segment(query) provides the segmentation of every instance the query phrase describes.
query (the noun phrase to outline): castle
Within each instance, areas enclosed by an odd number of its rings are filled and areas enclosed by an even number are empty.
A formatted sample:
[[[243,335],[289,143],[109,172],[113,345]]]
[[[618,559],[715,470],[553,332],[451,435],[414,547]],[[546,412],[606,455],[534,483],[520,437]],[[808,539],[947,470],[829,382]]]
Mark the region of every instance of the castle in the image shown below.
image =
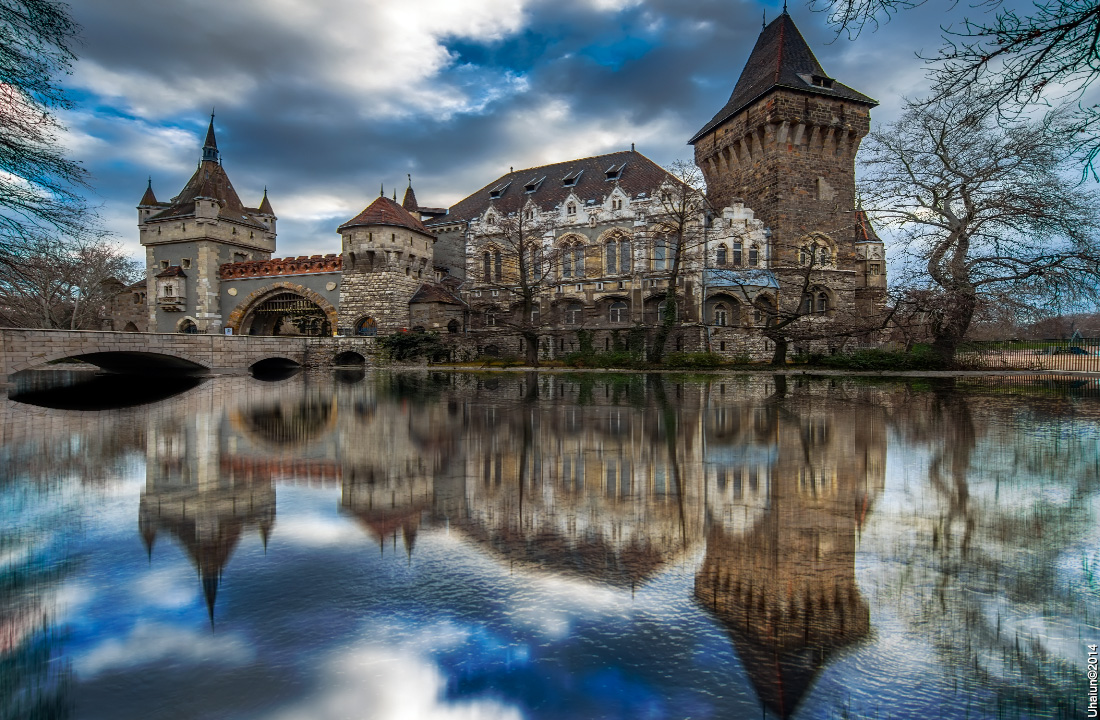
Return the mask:
[[[437,331],[464,354],[522,354],[525,336],[536,337],[544,358],[578,349],[579,329],[596,350],[622,347],[624,333],[657,325],[673,284],[677,320],[674,349],[758,357],[771,351],[763,329],[784,311],[809,324],[824,316],[867,317],[882,305],[886,282],[883,246],[855,202],[854,159],[876,102],[827,76],[786,11],[763,29],[727,104],[689,140],[706,185],[705,209],[691,217],[690,244],[669,235],[669,199],[696,192],[635,149],[508,172],[447,209],[420,206],[410,183],[401,203],[382,194],[340,227],[340,253],[275,259],[277,219],[266,193],[256,207],[244,206],[220,163],[212,116],[196,173],[170,202],[158,202],[150,184],[138,206],[140,241],[146,249],[146,281],[116,303],[117,325],[130,313],[126,329],[167,332],[281,335],[373,335],[405,330]],[[134,320],[136,306],[147,312]]]

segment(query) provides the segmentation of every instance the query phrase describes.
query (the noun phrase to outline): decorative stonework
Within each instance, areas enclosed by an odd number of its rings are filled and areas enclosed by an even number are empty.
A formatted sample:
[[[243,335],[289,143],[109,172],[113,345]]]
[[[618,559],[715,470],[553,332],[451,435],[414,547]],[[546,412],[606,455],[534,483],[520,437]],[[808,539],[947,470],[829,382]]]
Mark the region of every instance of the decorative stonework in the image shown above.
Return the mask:
[[[342,256],[334,254],[276,258],[268,260],[227,263],[220,265],[217,277],[222,280],[241,278],[339,272],[342,268]]]
[[[239,334],[242,321],[250,311],[269,297],[281,291],[290,291],[300,295],[314,303],[324,311],[331,328],[337,328],[337,310],[321,295],[303,285],[287,282],[276,282],[256,290],[244,297],[235,309],[231,312],[226,321],[225,327],[232,328],[234,334]]]

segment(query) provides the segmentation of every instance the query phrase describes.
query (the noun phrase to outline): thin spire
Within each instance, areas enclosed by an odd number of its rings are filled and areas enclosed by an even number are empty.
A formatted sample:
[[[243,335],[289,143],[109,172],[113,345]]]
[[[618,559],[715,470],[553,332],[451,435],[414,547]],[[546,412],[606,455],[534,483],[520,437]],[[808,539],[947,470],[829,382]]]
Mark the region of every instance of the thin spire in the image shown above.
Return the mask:
[[[411,188],[411,173],[407,173],[408,181],[408,188],[412,189]]]
[[[396,203],[396,188],[394,188],[392,192],[392,198]]]
[[[218,162],[219,157],[214,128],[214,119],[215,115],[212,108],[208,130],[202,150],[202,161]]]
[[[766,26],[766,11],[765,9],[762,13],[762,29],[767,27]]]
[[[380,197],[384,197],[384,183],[380,183]]]

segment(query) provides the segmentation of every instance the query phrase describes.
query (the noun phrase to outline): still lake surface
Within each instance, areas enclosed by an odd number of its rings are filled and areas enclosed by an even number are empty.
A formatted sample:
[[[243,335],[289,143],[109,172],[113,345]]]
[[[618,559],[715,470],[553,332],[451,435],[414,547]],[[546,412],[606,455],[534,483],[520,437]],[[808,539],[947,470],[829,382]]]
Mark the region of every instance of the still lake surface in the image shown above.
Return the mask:
[[[768,718],[1085,718],[1087,645],[1100,642],[1100,399],[1096,380],[1002,384],[995,380],[898,382],[790,377],[344,371],[265,382],[245,376],[169,383],[129,379],[81,391],[48,389],[60,373],[28,375],[0,405],[0,717],[349,719]]]

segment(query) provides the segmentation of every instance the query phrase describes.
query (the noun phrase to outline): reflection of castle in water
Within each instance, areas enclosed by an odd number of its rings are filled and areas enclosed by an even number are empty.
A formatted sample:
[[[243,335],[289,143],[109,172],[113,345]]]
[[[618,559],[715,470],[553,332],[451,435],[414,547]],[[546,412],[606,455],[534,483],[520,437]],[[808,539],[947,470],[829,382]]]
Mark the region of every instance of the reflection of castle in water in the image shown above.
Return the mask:
[[[854,578],[856,534],[882,486],[885,462],[884,423],[877,408],[820,385],[797,388],[781,399],[769,380],[743,378],[701,386],[637,377],[594,380],[534,374],[489,380],[459,375],[421,378],[418,382],[389,378],[275,394],[219,415],[199,415],[186,426],[167,424],[149,432],[149,481],[141,503],[141,532],[170,531],[186,549],[202,575],[211,613],[218,579],[241,535],[254,526],[266,540],[274,521],[276,482],[340,483],[340,508],[382,545],[401,540],[410,556],[423,528],[445,526],[509,567],[573,576],[619,587],[636,587],[675,563],[705,554],[694,588],[697,599],[724,624],[764,705],[773,712],[788,717],[829,657],[868,634],[868,611]]]
[[[882,412],[868,405],[828,405],[820,399],[815,402],[787,402],[765,413],[772,416],[768,433],[774,438],[774,460],[767,469],[767,487],[751,502],[758,510],[753,524],[735,530],[715,522],[708,528],[705,560],[695,579],[696,599],[713,611],[728,629],[746,671],[765,706],[781,717],[788,718],[832,654],[868,636],[870,611],[860,595],[855,575],[856,534],[883,485],[885,462],[885,424]],[[742,496],[755,465],[727,470],[726,488],[735,498]]]

